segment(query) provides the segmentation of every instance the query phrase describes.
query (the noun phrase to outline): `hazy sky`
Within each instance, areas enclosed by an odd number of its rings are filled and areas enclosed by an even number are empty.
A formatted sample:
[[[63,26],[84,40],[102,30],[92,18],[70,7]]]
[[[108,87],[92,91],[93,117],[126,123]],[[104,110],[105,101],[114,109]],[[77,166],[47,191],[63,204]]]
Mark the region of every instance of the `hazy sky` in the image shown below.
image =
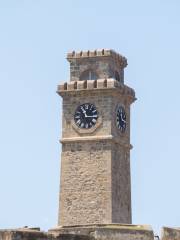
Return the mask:
[[[27,226],[40,226],[43,230],[56,226],[57,220],[60,167],[60,146],[59,141],[61,130],[61,99],[56,93],[56,87],[59,83],[69,79],[69,66],[66,60],[66,53],[70,50],[83,50],[103,48],[111,48],[124,55],[128,58],[128,66],[125,71],[125,83],[134,88],[138,99],[132,107],[131,124],[131,142],[134,147],[131,153],[132,199],[133,224],[150,224],[158,232],[161,225],[180,226],[180,92],[180,1],[176,0],[124,0],[93,0],[89,1],[77,0],[0,0],[0,83],[1,88],[0,103],[0,228],[6,228]]]

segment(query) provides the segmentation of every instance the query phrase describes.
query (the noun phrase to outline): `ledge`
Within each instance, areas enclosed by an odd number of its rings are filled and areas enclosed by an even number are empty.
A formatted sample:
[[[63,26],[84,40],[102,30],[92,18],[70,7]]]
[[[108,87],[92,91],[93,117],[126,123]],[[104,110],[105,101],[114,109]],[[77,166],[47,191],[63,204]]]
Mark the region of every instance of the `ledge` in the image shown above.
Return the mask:
[[[72,142],[77,141],[75,142],[87,141],[91,141],[98,140],[96,141],[103,140],[112,140],[113,138],[113,136],[111,135],[107,135],[105,136],[87,136],[77,137],[67,138],[63,138],[59,141],[62,143]]]
[[[60,143],[65,143],[78,142],[95,141],[111,141],[116,143],[130,150],[134,147],[130,144],[128,144],[118,141],[120,140],[116,138],[111,135],[106,135],[104,136],[84,136],[78,137],[66,138],[62,138],[60,141],[59,139]]]
[[[152,227],[149,225],[142,225],[128,224],[112,223],[110,224],[93,224],[81,225],[65,226],[59,226],[53,229],[49,230],[49,231],[53,230],[64,229],[69,229],[73,228],[74,229],[83,228],[87,229],[88,228],[99,228],[116,229],[126,229],[145,230],[152,231]]]

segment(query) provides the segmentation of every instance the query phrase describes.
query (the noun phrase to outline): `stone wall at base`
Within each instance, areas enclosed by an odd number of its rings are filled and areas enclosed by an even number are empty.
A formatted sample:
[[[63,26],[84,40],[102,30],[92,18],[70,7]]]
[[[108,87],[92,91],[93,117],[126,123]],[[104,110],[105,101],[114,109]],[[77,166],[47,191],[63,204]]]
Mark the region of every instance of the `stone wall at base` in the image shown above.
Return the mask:
[[[152,230],[150,226],[144,225],[138,225],[118,224],[101,224],[97,225],[90,225],[80,226],[64,227],[60,227],[53,229],[49,230],[49,233],[53,234],[57,238],[65,233],[68,237],[68,234],[72,234],[77,236],[79,235],[83,236],[87,236],[88,240],[90,238],[96,240],[154,240],[154,235]]]
[[[45,232],[40,231],[40,229],[32,229],[28,228],[24,227],[26,228],[10,229],[0,230],[0,240],[53,240],[53,235]]]
[[[161,240],[180,240],[180,228],[175,228],[163,227],[162,230],[161,236],[162,234]]]
[[[149,225],[139,225],[117,224],[100,224],[98,225],[70,226],[64,227],[64,226],[51,229],[47,232],[40,231],[40,229],[36,228],[30,228],[24,227],[26,228],[10,229],[0,230],[0,240],[159,240],[180,240],[180,228],[176,228],[164,227],[162,228],[161,237],[155,237],[153,231]]]
[[[10,229],[0,230],[0,240],[95,240],[91,237],[83,235],[71,234],[61,234],[57,236],[53,234],[46,232],[41,231],[39,230],[35,230],[27,228],[23,228],[19,229]]]

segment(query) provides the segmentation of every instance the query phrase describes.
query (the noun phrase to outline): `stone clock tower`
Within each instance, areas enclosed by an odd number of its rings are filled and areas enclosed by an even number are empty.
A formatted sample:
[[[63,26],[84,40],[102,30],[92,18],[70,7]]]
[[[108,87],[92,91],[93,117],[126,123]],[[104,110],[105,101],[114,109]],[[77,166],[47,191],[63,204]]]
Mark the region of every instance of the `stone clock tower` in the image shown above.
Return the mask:
[[[124,84],[124,69],[127,65],[127,59],[112,50],[97,50],[99,51],[76,52],[68,53],[67,58],[70,64],[70,81],[58,86],[57,92],[63,99],[63,125],[61,143],[62,143],[61,166],[61,176],[58,226],[45,232],[36,227],[27,227],[12,229],[0,229],[0,240],[112,240],[154,240],[155,238],[163,240],[180,240],[180,228],[163,227],[161,238],[154,235],[152,228],[148,225],[137,225],[131,224],[131,197],[130,174],[130,150],[132,146],[130,144],[130,105],[136,100],[134,90]]]
[[[63,126],[62,135],[61,174],[59,212],[59,225],[67,226],[91,224],[131,223],[131,195],[130,172],[130,104],[135,101],[135,91],[124,84],[124,69],[127,65],[127,59],[112,50],[97,50],[99,51],[76,52],[68,53],[67,58],[70,64],[70,81],[58,86],[57,92],[63,99]]]

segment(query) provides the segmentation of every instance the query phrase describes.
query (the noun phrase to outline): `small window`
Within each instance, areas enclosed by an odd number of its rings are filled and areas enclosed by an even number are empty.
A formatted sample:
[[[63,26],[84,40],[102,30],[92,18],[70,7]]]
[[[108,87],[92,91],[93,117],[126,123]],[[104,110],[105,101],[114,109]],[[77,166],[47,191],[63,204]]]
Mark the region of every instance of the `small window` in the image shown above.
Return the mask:
[[[120,77],[118,72],[116,70],[115,73],[115,79],[118,81],[120,81]]]
[[[91,70],[86,70],[88,71],[85,71],[81,74],[80,79],[81,80],[97,80],[98,78],[97,74]]]

